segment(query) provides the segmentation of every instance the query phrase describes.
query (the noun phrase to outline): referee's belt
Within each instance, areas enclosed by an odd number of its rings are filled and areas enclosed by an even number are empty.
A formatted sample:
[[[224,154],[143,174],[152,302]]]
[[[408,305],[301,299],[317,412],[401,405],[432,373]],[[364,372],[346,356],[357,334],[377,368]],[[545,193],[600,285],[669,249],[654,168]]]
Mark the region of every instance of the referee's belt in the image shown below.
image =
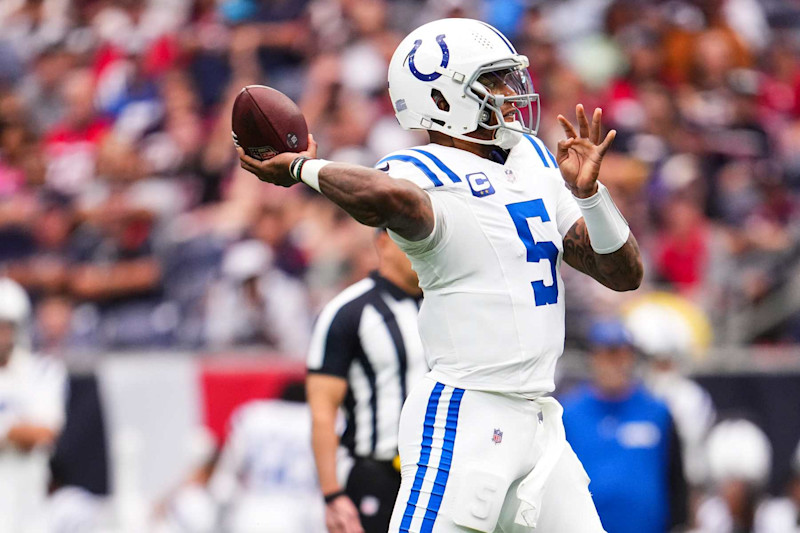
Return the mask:
[[[369,462],[378,465],[382,466],[389,467],[399,472],[401,471],[401,464],[399,455],[395,455],[394,459],[388,460],[380,460],[369,457],[365,457],[357,456],[353,458],[355,462]]]

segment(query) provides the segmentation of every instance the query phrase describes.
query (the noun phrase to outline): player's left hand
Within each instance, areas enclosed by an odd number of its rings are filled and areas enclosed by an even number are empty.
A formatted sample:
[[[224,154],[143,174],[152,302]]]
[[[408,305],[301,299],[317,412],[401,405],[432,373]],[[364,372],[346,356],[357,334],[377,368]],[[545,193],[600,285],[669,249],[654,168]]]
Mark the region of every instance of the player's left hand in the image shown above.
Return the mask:
[[[254,174],[260,180],[280,186],[285,187],[290,187],[298,182],[291,177],[289,170],[289,166],[297,157],[304,156],[310,158],[316,158],[317,148],[317,144],[314,140],[312,135],[309,134],[307,150],[299,153],[289,152],[282,153],[266,160],[259,160],[247,155],[241,146],[236,145],[236,150],[240,160],[240,166],[244,169]]]
[[[610,130],[601,143],[601,123],[602,111],[599,107],[594,110],[591,125],[588,120],[583,105],[579,104],[575,107],[580,133],[576,132],[574,127],[562,114],[557,117],[568,138],[558,142],[557,160],[562,176],[575,197],[584,198],[594,195],[597,191],[597,180],[603,157],[616,136],[616,130]]]

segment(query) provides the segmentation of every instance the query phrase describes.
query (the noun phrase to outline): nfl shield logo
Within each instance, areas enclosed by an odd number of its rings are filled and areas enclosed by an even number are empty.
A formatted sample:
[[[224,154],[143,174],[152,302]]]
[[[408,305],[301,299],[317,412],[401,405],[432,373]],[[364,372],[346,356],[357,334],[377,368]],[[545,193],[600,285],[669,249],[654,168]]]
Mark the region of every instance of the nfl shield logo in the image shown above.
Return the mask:
[[[277,150],[270,146],[263,146],[261,147],[255,147],[247,148],[246,150],[250,156],[260,160],[267,160],[273,157],[278,154]]]
[[[503,432],[499,429],[494,429],[492,440],[495,444],[498,444],[502,442]]]

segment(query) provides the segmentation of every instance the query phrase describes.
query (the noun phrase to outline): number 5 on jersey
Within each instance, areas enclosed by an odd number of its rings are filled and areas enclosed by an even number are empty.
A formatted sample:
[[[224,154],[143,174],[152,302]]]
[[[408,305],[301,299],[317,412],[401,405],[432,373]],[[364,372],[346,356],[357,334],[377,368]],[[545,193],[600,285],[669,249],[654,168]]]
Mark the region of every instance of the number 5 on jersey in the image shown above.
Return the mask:
[[[543,281],[531,281],[534,294],[536,306],[548,305],[556,303],[558,299],[558,287],[556,269],[556,263],[558,255],[558,249],[554,243],[550,241],[535,242],[527,221],[528,218],[540,218],[543,223],[551,220],[541,199],[537,199],[510,204],[506,206],[519,236],[527,249],[527,261],[538,263],[541,259],[549,260],[553,284],[546,286]]]

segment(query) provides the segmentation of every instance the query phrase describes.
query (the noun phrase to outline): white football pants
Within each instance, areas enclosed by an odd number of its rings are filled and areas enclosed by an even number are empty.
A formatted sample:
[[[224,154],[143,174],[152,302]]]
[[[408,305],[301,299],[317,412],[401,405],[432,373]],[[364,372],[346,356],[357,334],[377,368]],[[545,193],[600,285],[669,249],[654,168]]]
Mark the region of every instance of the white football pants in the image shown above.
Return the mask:
[[[390,533],[440,533],[476,531],[490,533],[604,533],[588,488],[589,478],[568,443],[558,447],[555,455],[549,453],[552,468],[542,487],[535,527],[520,524],[521,501],[517,496],[517,488],[545,455],[542,442],[546,442],[555,422],[563,429],[560,417],[549,425],[543,422],[542,406],[537,402],[511,395],[454,388],[425,377],[411,392],[402,410],[399,432],[399,450],[402,468],[402,481],[389,529]]]

